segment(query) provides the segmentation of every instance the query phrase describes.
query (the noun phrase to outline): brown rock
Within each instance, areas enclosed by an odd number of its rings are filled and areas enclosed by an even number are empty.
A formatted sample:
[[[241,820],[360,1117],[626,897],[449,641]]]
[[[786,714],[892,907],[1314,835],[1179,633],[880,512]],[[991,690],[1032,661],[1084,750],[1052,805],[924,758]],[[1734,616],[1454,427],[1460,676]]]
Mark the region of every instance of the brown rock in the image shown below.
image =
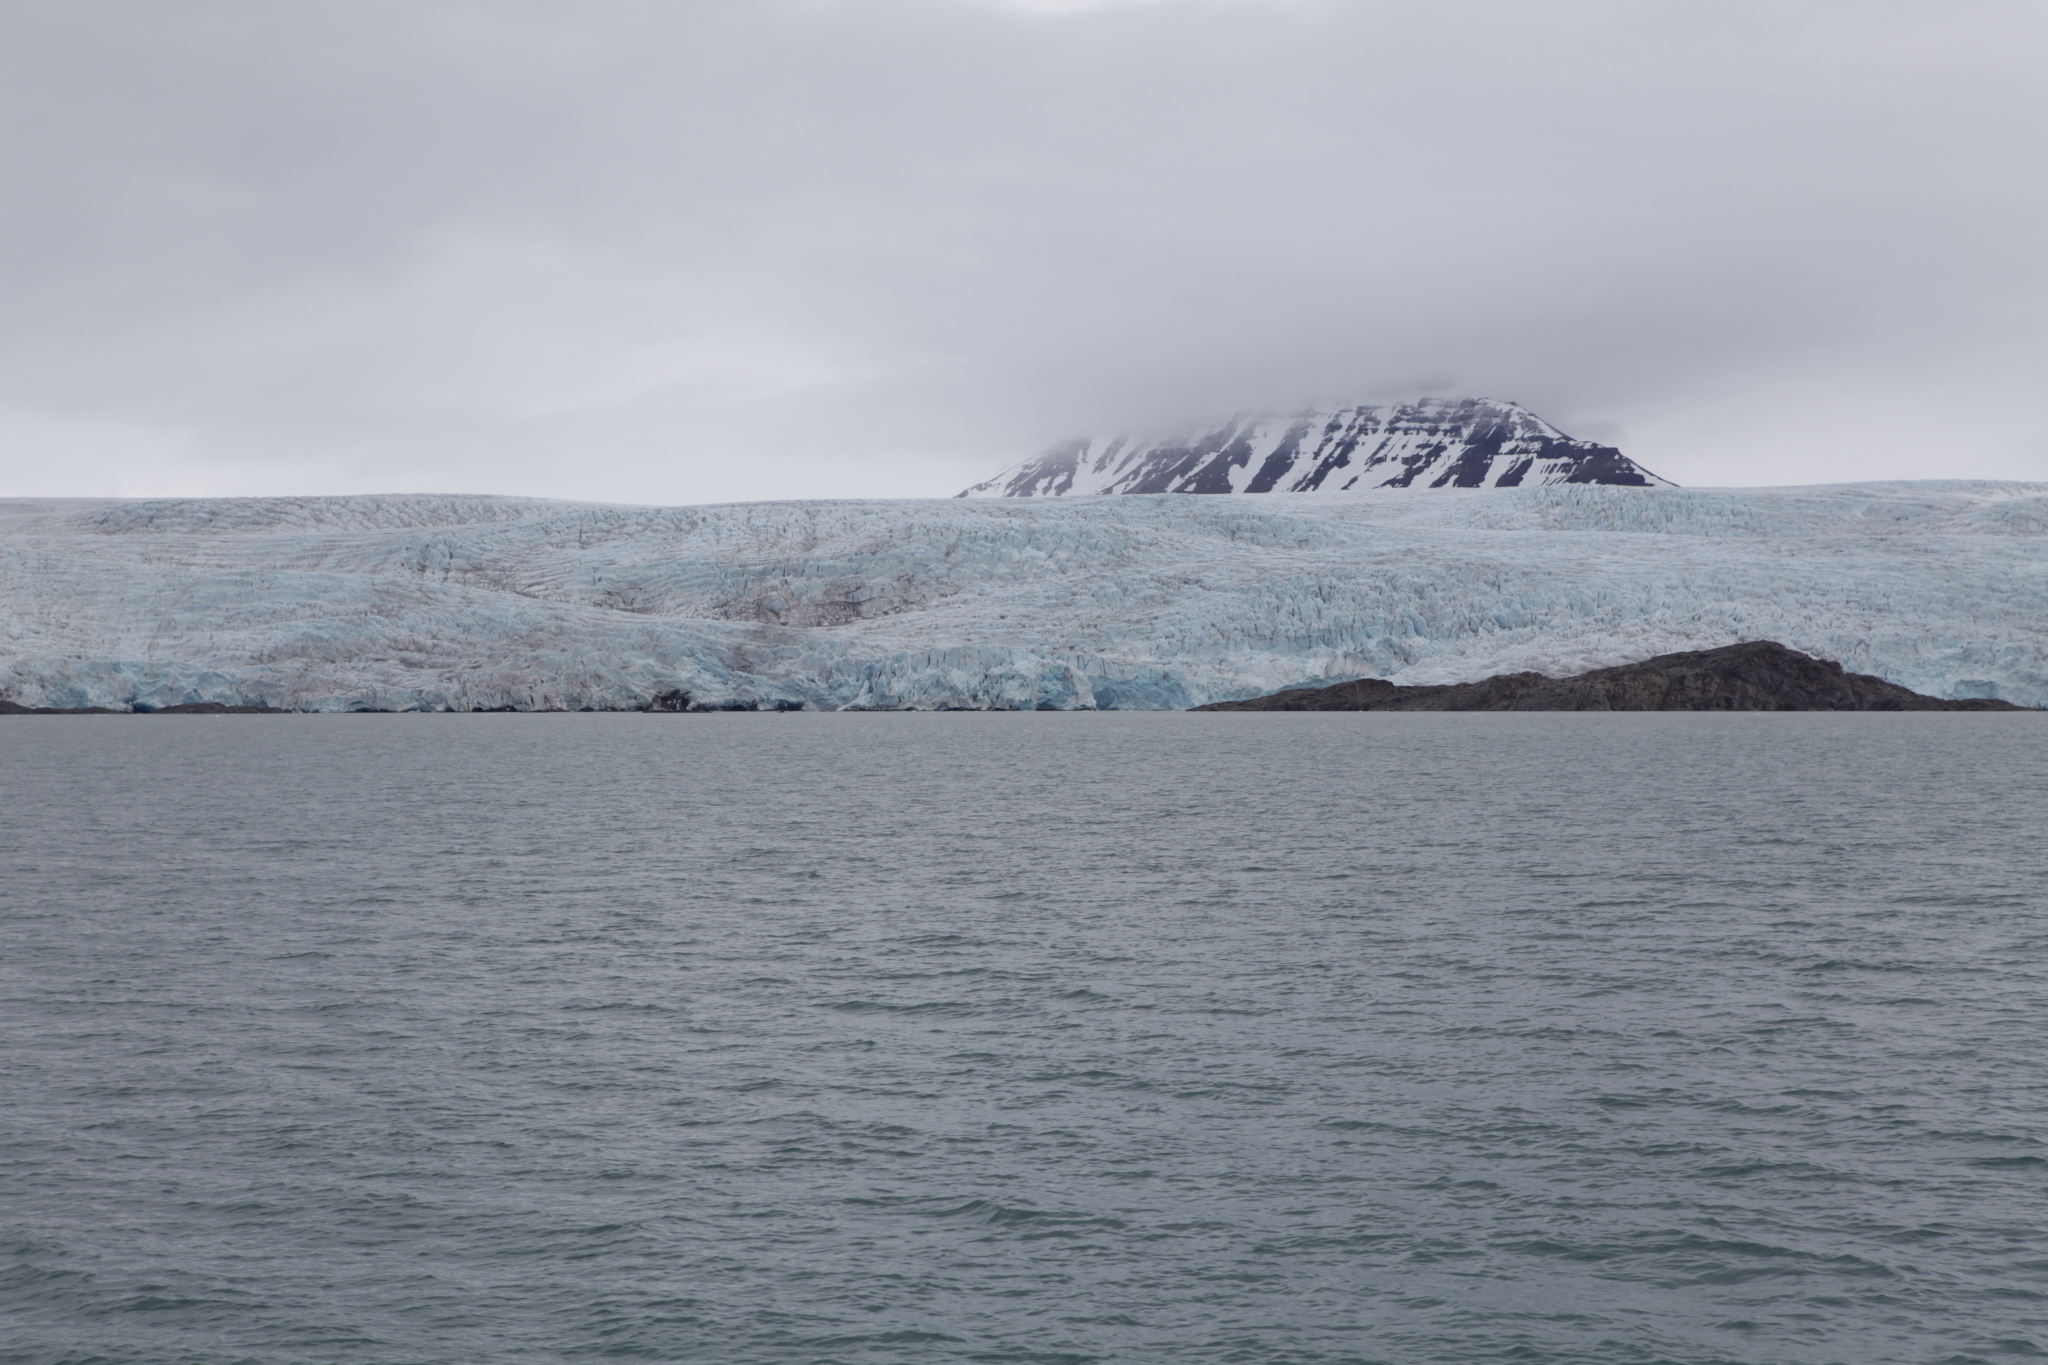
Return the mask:
[[[1555,680],[1529,671],[1463,684],[1404,688],[1381,679],[1362,679],[1321,688],[1292,689],[1262,697],[1193,708],[1204,711],[1287,710],[1518,711],[1747,711],[1872,710],[2009,711],[2023,709],[2006,702],[1986,699],[1945,700],[1926,696],[1873,676],[1846,672],[1840,664],[1815,658],[1772,641],[1753,641],[1717,649],[1667,654],[1636,663]]]

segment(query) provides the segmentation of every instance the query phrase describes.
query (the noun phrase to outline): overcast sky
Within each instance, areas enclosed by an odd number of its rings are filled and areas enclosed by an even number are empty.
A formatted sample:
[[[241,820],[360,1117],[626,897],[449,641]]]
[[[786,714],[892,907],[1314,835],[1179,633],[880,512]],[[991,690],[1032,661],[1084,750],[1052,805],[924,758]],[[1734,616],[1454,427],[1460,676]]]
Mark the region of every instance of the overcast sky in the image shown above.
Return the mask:
[[[1687,485],[1932,477],[2047,478],[2048,6],[2039,0],[1010,0],[345,0],[0,0],[0,494],[118,495],[474,491],[644,502],[950,494],[1057,439],[1253,409],[1457,391],[1511,399]]]

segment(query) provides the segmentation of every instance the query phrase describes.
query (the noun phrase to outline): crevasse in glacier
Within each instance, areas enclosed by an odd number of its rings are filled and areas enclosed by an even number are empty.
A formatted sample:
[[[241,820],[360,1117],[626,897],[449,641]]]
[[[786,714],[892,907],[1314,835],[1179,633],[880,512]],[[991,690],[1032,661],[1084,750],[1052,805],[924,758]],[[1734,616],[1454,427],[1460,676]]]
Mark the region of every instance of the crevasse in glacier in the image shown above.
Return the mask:
[[[661,508],[469,497],[0,502],[0,697],[26,705],[146,707],[205,701],[312,709],[628,708],[682,690],[700,707],[1173,708],[1369,674],[1407,683],[1464,681],[1525,668],[1561,674],[1746,639],[1769,638],[1930,694],[2048,704],[2048,484],[1926,482],[1732,490],[1573,485],[1302,494],[768,503]]]

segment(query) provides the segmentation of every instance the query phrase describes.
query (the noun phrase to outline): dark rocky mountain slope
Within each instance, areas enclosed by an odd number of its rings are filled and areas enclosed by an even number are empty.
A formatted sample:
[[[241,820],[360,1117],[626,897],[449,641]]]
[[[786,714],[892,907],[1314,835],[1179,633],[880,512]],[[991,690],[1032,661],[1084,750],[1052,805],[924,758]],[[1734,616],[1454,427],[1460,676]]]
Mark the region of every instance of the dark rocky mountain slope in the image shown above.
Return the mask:
[[[1153,438],[1085,438],[1066,442],[964,491],[958,497],[1059,497],[1101,494],[1328,492],[1375,488],[1482,488],[1571,484],[1669,486],[1613,447],[1575,439],[1515,403],[1479,397],[1325,408],[1293,413],[1250,414]]]
[[[1291,689],[1261,697],[1192,708],[1203,711],[1391,710],[1396,711],[2007,711],[2023,709],[2003,701],[1983,699],[1947,700],[1926,696],[1871,675],[1848,673],[1837,663],[1815,658],[1772,641],[1754,641],[1708,650],[1667,654],[1631,664],[1555,679],[1533,672],[1514,673],[1466,684],[1403,687],[1382,679],[1366,678],[1325,687]]]

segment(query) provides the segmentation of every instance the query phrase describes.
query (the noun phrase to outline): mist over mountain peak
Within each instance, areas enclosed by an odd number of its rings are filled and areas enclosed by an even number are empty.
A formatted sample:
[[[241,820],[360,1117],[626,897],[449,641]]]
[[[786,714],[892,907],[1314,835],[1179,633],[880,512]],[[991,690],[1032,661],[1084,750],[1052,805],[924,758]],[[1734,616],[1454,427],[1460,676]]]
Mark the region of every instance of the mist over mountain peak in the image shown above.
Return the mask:
[[[1049,497],[1103,494],[1327,492],[1383,487],[1486,488],[1580,483],[1649,487],[1671,485],[1610,446],[1574,439],[1514,402],[1475,397],[1423,398],[1408,402],[1317,407],[1286,413],[1246,413],[1219,424],[1195,424],[1156,438],[1077,438],[962,491],[957,497]]]

